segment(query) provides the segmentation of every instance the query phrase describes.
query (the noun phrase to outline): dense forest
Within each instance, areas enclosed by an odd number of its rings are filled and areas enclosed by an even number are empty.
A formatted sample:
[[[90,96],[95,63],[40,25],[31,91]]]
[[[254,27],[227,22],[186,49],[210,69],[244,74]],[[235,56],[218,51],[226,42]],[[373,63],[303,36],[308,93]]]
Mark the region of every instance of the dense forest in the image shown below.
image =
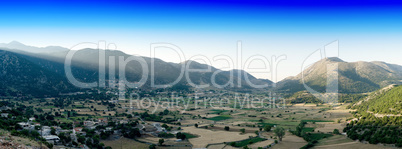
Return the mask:
[[[348,137],[354,140],[367,141],[371,144],[383,143],[386,144],[394,144],[399,147],[402,147],[402,117],[396,116],[375,117],[373,114],[361,111],[353,113],[355,117],[359,117],[359,121],[352,121],[345,127],[343,131],[347,133]]]

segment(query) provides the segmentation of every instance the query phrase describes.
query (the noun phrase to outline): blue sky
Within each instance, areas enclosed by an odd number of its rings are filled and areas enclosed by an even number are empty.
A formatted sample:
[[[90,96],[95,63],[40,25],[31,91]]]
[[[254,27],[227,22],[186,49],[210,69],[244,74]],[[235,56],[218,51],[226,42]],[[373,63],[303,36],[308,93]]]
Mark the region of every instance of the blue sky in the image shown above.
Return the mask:
[[[0,42],[4,43],[16,40],[29,45],[38,46],[59,45],[69,48],[81,42],[96,42],[100,40],[116,44],[119,49],[127,53],[149,56],[149,47],[151,43],[160,42],[172,43],[180,47],[188,58],[193,55],[202,54],[208,57],[223,54],[236,57],[236,41],[242,41],[244,58],[257,54],[269,57],[276,55],[287,55],[287,59],[280,64],[278,70],[278,81],[288,76],[295,75],[300,72],[301,64],[309,54],[335,40],[339,40],[339,57],[347,61],[385,61],[391,63],[402,64],[399,57],[402,53],[402,2],[394,1],[311,1],[267,1],[257,0],[179,1],[151,1],[59,1],[55,2],[47,1],[30,2],[26,1],[2,1],[0,8]],[[169,55],[169,51],[161,51],[157,57],[167,61],[177,62],[177,58]],[[269,78],[266,74],[253,74],[258,77]],[[222,64],[214,64],[218,67]]]

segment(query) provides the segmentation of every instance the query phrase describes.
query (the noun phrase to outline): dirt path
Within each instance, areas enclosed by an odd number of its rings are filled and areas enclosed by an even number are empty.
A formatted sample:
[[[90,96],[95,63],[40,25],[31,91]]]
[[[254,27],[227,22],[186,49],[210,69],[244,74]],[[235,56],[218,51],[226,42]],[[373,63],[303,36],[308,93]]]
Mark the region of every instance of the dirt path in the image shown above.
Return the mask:
[[[381,117],[379,118],[386,116],[402,116],[401,114],[396,114],[398,115],[392,114],[381,114],[372,112],[367,110],[366,112],[373,114],[375,117]]]
[[[348,142],[346,143],[334,144],[330,145],[316,146],[314,147],[317,148],[324,148],[336,146],[345,145],[359,143],[357,142]]]

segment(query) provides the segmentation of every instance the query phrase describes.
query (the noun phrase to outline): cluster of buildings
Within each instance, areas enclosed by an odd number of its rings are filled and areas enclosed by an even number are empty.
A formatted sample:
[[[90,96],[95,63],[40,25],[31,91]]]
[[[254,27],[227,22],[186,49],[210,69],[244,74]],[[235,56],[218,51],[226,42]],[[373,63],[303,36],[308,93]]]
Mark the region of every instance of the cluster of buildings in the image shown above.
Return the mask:
[[[73,130],[73,134],[79,134],[85,136],[86,134],[86,132],[82,131],[84,128],[92,130],[92,129],[96,129],[97,126],[107,126],[108,124],[108,120],[105,118],[98,118],[97,120],[93,121],[84,121],[83,123],[84,127],[75,127]],[[106,128],[99,131],[96,131],[97,134],[100,134],[101,131],[111,131],[114,129],[111,127],[106,127]],[[120,133],[117,131],[115,131],[115,133]],[[80,122],[75,122],[78,123]]]
[[[62,129],[58,126],[41,126],[40,123],[34,123],[35,118],[29,118],[28,122],[19,122],[18,125],[20,125],[22,129],[29,130],[34,130],[38,131],[41,136],[46,139],[46,141],[50,143],[57,144],[60,140],[60,139],[57,135],[58,134],[62,132],[67,132],[70,130],[64,130]],[[56,135],[54,135],[50,133],[52,128],[56,130],[55,131]]]
[[[151,124],[141,124],[138,126],[140,130],[140,133],[143,134],[148,134],[154,136],[158,137],[157,136],[161,133],[163,132],[167,133],[167,130],[163,127],[162,127],[160,123],[153,123]]]
[[[29,130],[34,130],[38,131],[41,136],[47,140],[47,142],[54,144],[58,144],[60,142],[60,138],[57,135],[64,132],[65,134],[70,133],[72,139],[76,141],[76,135],[79,134],[85,136],[86,134],[87,133],[82,130],[85,128],[90,129],[94,129],[98,126],[107,126],[109,121],[105,118],[100,118],[94,121],[83,121],[84,127],[75,127],[71,130],[62,129],[61,127],[57,126],[43,126],[42,127],[40,123],[35,123],[35,118],[31,118],[26,122],[19,122],[18,125],[20,125],[22,129]],[[94,131],[98,134],[100,134],[102,130],[103,131],[111,131],[114,129],[111,127],[106,127],[106,128],[99,131]],[[126,121],[122,120],[121,123],[128,123],[127,119]],[[56,133],[52,134],[52,133],[52,129],[54,129]],[[118,131],[113,132],[116,134],[121,133]],[[76,122],[76,124],[78,123],[80,122]]]

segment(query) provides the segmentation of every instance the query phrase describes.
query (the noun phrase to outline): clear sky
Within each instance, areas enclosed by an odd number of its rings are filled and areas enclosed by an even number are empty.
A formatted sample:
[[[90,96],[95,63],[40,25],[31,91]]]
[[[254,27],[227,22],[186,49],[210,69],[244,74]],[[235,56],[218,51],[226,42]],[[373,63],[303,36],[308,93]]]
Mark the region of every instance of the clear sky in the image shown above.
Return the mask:
[[[286,55],[288,59],[278,64],[278,81],[286,77],[300,73],[302,63],[309,54],[335,40],[339,40],[339,57],[346,61],[383,61],[402,65],[401,57],[402,53],[402,2],[381,0],[377,1],[306,1],[279,0],[275,1],[249,0],[235,0],[199,1],[195,0],[179,1],[157,1],[153,0],[135,1],[60,1],[56,2],[46,1],[30,2],[29,1],[1,1],[0,10],[0,43],[5,43],[15,40],[31,46],[43,46],[56,45],[69,48],[82,42],[96,42],[100,40],[116,44],[118,49],[130,54],[137,54],[150,57],[150,44],[160,42],[171,43],[181,48],[187,59],[194,55],[201,54],[211,59],[215,56],[223,54],[236,59],[236,46],[238,41],[242,41],[243,59],[258,54],[269,58],[274,55]],[[157,51],[156,57],[171,62],[179,62],[178,58],[169,51]],[[270,79],[271,75],[264,73],[251,73],[257,77]],[[219,63],[212,63],[219,68],[224,66]],[[255,63],[257,68],[259,63]]]

